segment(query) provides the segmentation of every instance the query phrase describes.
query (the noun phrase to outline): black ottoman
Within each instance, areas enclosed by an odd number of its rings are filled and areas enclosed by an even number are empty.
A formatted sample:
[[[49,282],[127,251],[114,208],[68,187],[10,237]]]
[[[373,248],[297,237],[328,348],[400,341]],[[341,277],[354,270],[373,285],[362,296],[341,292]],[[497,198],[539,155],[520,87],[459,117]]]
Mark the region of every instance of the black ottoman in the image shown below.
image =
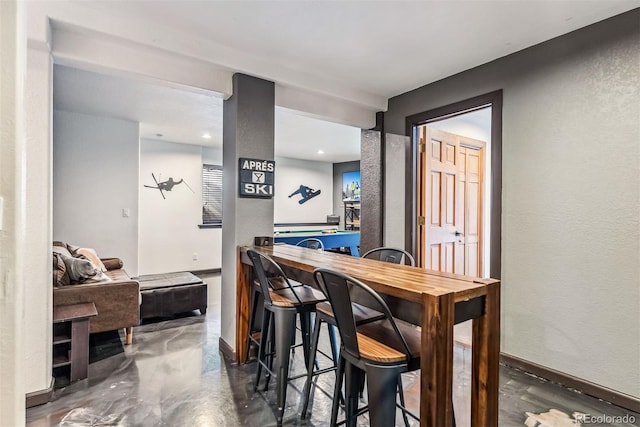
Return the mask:
[[[167,317],[180,313],[198,309],[202,315],[206,314],[207,302],[207,284],[191,273],[186,272],[146,275],[135,278],[139,282],[142,300],[140,308],[140,318]]]

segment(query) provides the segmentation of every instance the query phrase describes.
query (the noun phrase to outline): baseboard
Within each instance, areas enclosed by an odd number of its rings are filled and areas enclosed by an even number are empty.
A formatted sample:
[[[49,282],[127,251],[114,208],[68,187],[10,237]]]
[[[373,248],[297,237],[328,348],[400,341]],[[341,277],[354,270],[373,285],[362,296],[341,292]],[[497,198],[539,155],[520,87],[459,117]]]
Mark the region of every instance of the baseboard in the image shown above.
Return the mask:
[[[575,389],[582,393],[611,403],[634,412],[640,412],[640,399],[599,385],[580,378],[533,363],[517,357],[501,353],[500,358],[501,362],[506,365],[535,375],[553,382],[561,384],[567,387]]]
[[[235,362],[237,362],[235,350],[221,337],[219,339],[219,349],[220,351],[226,359],[231,360]]]
[[[30,408],[32,407],[41,405],[49,402],[53,393],[54,385],[54,377],[51,378],[50,386],[46,389],[33,392],[26,394],[26,408]]]
[[[217,274],[221,273],[221,268],[214,268],[212,269],[193,270],[191,271],[190,272],[195,275],[202,274]]]

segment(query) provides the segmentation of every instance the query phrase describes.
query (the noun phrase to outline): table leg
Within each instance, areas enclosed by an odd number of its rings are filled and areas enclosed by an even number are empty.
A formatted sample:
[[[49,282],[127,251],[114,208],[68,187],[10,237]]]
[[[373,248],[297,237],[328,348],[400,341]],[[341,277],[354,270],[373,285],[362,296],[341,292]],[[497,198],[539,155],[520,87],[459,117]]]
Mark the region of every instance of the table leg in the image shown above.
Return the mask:
[[[483,316],[473,320],[472,352],[472,376],[471,425],[475,427],[498,427],[499,373],[500,333],[500,283],[488,285],[485,300],[485,307]]]
[[[351,255],[354,256],[359,257],[360,255],[358,250],[358,246],[351,246],[350,249]]]
[[[241,363],[245,363],[244,357],[246,353],[246,342],[249,329],[250,305],[250,296],[252,272],[252,267],[241,262],[241,253],[238,252],[236,299],[237,308],[236,313],[236,362]]]
[[[454,314],[454,293],[450,293],[436,296],[423,293],[423,303],[424,309],[422,323],[421,374],[420,423],[421,427],[451,427],[453,420],[452,385],[453,375],[453,336]]]
[[[71,321],[71,342],[70,359],[71,363],[70,374],[70,382],[83,379],[88,377],[89,346],[89,318],[82,318],[80,319],[75,319]]]

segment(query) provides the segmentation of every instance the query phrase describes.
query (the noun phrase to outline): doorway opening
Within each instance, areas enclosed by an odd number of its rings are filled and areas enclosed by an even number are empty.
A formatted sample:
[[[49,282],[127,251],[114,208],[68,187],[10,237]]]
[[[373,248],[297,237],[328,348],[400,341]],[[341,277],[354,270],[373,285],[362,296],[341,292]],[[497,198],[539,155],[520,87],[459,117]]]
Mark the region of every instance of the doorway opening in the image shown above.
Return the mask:
[[[486,143],[490,139],[491,115],[491,106],[448,118],[435,120],[416,127],[419,144],[418,190],[417,197],[418,237],[416,257],[419,267],[445,272],[480,277],[488,270],[488,261],[490,257],[488,223],[483,222],[488,213],[490,193],[484,185],[491,168],[484,164],[491,146]]]
[[[501,236],[501,176],[502,92],[498,91],[411,116],[407,118],[407,133],[411,138],[412,153],[407,170],[407,188],[413,193],[406,199],[412,201],[406,212],[406,225],[405,244],[415,255],[419,266],[444,272],[480,277],[500,278],[501,258],[500,246]]]

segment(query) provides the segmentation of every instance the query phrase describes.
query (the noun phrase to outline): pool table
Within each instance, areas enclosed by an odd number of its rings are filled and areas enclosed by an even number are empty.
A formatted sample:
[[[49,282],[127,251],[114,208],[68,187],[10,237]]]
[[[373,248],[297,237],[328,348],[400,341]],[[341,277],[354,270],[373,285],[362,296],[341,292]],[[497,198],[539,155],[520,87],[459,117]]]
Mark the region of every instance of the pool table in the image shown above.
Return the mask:
[[[331,233],[323,233],[323,230],[302,230],[300,231],[280,231],[274,233],[274,243],[283,243],[295,245],[302,240],[308,238],[317,238],[323,242],[325,249],[335,249],[343,247],[349,248],[352,256],[359,256],[358,247],[360,243],[360,231],[354,231],[335,230]]]

